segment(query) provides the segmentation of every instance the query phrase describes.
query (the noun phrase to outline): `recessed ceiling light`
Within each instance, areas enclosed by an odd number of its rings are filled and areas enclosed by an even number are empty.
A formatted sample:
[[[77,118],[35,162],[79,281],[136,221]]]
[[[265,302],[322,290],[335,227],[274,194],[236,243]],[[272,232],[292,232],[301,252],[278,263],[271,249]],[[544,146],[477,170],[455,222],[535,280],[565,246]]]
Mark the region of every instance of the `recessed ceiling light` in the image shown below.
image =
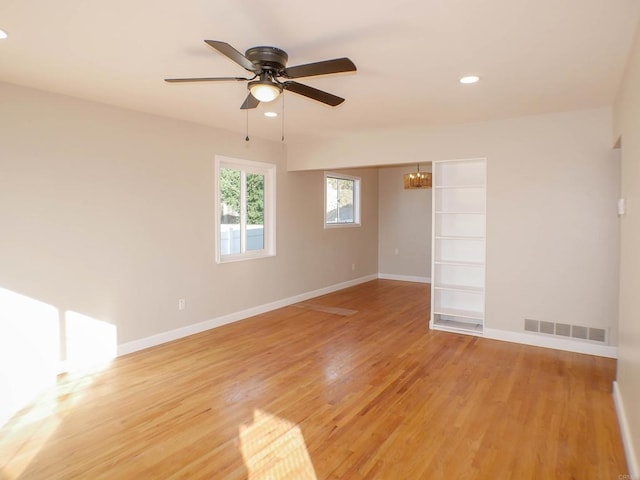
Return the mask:
[[[4,30],[0,29],[0,39],[5,39],[9,36],[8,35]]]
[[[269,117],[277,117],[278,115],[278,113],[277,112],[269,111],[264,113],[264,116]]]
[[[465,76],[461,78],[460,78],[459,82],[465,84],[470,84],[478,82],[480,79],[480,77],[475,75],[468,75],[470,76]]]

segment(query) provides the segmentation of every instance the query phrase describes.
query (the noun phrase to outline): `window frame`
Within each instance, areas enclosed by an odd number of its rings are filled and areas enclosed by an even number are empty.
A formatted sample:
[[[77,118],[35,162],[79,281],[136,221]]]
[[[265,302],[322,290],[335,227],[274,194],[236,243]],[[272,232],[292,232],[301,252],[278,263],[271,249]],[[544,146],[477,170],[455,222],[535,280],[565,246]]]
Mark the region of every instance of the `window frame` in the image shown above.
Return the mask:
[[[361,226],[361,177],[340,173],[325,171],[324,173],[323,182],[324,200],[323,205],[324,209],[323,218],[324,229],[343,228],[352,228]],[[353,200],[354,206],[354,222],[332,223],[327,222],[327,178],[334,178],[332,179],[354,181],[354,187]]]
[[[215,240],[215,261],[219,264],[276,256],[276,164],[267,163],[216,155],[214,163],[214,196]],[[241,252],[236,254],[221,254],[221,202],[220,179],[221,169],[241,170],[240,213]],[[246,174],[253,174],[264,175],[264,224],[263,229],[264,241],[263,248],[259,250],[246,250]]]

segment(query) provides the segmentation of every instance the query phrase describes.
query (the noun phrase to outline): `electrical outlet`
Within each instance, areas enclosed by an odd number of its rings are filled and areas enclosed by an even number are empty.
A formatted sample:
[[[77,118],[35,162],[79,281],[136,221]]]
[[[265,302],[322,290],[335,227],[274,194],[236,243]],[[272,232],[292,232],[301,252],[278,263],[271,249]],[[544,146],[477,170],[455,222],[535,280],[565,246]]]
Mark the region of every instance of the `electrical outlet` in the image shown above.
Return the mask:
[[[399,254],[399,249],[396,247],[394,250],[394,254],[397,255]]]
[[[178,309],[181,310],[185,310],[186,306],[186,300],[184,299],[179,299],[178,302]]]
[[[356,267],[356,265],[354,262],[352,265],[352,271],[355,271]]]

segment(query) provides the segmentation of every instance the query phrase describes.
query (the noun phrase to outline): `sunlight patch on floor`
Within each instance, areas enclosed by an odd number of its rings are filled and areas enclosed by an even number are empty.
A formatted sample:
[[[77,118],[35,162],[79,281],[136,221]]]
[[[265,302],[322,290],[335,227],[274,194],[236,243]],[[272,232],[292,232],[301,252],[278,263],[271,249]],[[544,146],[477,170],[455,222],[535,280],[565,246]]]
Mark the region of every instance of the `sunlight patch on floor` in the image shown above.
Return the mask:
[[[47,444],[68,415],[72,414],[96,379],[97,375],[78,375],[66,374],[58,377],[58,385],[42,393],[39,398],[16,417],[8,421],[0,430],[0,480],[17,480],[29,466],[32,461]]]
[[[76,312],[66,311],[62,317],[60,310],[54,306],[30,297],[0,287],[0,453],[0,480],[11,480],[18,479],[54,434],[65,417],[71,413],[95,378],[95,374],[102,370],[116,356],[117,336],[116,326]],[[82,372],[74,375],[57,376],[62,371]],[[20,415],[13,416],[21,410]]]
[[[50,417],[39,424],[38,428],[25,435],[24,443],[20,445],[19,450],[11,450],[5,447],[0,449],[3,451],[3,459],[0,464],[0,478],[3,480],[17,480],[30,464],[42,448],[57,429],[62,421],[56,417]],[[2,443],[0,440],[0,447],[2,447]]]
[[[256,408],[252,424],[240,426],[240,448],[248,473],[248,480],[308,479],[313,480],[318,480],[300,428],[292,422],[260,410]]]

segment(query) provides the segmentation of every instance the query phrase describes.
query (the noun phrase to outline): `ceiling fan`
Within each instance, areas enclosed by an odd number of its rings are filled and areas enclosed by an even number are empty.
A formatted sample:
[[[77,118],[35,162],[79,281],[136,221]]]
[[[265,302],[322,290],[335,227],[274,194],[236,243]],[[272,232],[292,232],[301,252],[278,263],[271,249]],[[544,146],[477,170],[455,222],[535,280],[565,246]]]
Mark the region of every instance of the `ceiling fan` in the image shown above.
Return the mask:
[[[205,40],[207,44],[253,74],[251,78],[239,77],[177,78],[169,78],[164,80],[168,82],[244,81],[248,81],[249,93],[240,109],[254,109],[262,102],[269,102],[275,99],[285,90],[307,97],[331,106],[336,106],[342,103],[344,99],[332,94],[289,79],[345,72],[356,71],[356,66],[350,59],[345,57],[290,67],[285,67],[289,56],[286,52],[278,48],[270,46],[257,46],[248,49],[244,55],[227,43],[221,41]]]

